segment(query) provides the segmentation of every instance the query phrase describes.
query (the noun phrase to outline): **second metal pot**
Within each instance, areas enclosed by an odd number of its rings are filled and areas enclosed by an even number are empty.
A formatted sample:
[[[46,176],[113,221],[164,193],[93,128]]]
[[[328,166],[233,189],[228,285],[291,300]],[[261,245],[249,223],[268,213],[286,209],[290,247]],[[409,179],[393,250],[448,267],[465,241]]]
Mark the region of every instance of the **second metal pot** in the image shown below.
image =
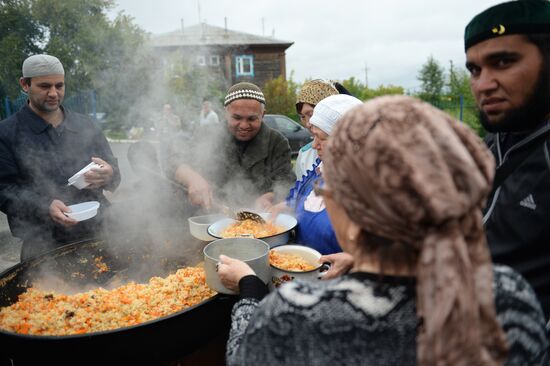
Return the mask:
[[[204,266],[207,285],[218,292],[226,294],[236,294],[231,290],[226,288],[221,282],[216,271],[216,266],[219,260],[219,256],[223,254],[229,257],[241,260],[245,262],[254,270],[256,274],[263,282],[267,284],[271,276],[271,270],[269,264],[269,245],[262,240],[251,238],[227,238],[213,241],[204,248]]]

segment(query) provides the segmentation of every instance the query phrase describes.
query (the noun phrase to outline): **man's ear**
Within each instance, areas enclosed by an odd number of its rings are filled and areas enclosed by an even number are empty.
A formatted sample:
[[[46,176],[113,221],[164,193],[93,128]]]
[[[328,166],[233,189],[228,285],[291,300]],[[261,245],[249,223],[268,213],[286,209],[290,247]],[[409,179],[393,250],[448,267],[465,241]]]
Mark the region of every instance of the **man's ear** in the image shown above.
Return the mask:
[[[29,86],[27,83],[27,78],[21,77],[19,80],[20,85],[22,89],[26,92],[28,92]]]

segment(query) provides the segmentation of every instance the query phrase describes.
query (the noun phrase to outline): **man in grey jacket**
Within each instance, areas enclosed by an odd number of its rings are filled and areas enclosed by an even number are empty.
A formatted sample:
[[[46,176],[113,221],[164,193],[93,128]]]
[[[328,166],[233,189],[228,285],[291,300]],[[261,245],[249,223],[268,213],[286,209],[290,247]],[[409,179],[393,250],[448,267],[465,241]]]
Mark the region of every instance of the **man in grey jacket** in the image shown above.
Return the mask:
[[[191,146],[179,146],[169,160],[167,175],[186,186],[191,204],[209,209],[213,204],[215,196],[235,205],[256,205],[259,209],[264,209],[283,199],[295,180],[295,176],[292,170],[290,146],[284,136],[277,131],[271,129],[262,122],[265,111],[265,98],[260,88],[253,84],[242,82],[231,87],[226,95],[224,104],[227,123],[226,128],[196,137]]]

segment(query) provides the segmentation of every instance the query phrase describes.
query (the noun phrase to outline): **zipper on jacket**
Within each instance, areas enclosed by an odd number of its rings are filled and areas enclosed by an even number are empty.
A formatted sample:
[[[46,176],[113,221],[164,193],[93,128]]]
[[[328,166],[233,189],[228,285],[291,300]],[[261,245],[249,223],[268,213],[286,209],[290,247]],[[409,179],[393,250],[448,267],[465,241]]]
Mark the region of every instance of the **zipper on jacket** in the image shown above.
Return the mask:
[[[500,133],[496,133],[495,145],[496,143],[498,162],[497,169],[502,165],[512,151],[517,149],[525,145],[534,139],[541,134],[547,131],[550,127],[549,121],[548,120],[546,126],[541,128],[537,131],[526,138],[517,143],[508,149],[502,158],[502,154],[500,146]],[[489,209],[483,218],[483,223],[484,225],[491,215],[493,211],[499,196],[501,189],[500,185],[496,190],[490,205]]]

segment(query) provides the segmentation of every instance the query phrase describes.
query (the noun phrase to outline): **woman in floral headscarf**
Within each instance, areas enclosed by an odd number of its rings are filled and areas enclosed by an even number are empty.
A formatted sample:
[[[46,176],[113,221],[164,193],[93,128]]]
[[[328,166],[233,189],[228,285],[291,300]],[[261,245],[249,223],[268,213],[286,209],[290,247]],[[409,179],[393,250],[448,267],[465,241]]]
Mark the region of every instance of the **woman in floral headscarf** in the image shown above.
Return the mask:
[[[355,260],[351,273],[329,281],[306,282],[293,280],[259,302],[264,285],[244,262],[220,256],[219,275],[225,286],[240,291],[241,299],[233,308],[231,332],[227,350],[227,365],[459,365],[533,365],[548,345],[541,308],[531,288],[523,278],[508,267],[492,265],[483,230],[481,208],[485,202],[493,179],[494,161],[484,144],[469,128],[428,104],[409,97],[399,96],[379,98],[351,110],[340,120],[329,140],[324,159],[326,186],[316,191],[324,197],[339,243]]]
[[[346,95],[351,94],[338,82],[321,79],[313,79],[305,82],[302,86],[297,96],[296,106],[296,110],[300,118],[300,122],[311,131],[312,127],[310,120],[313,115],[314,107],[324,99],[330,96],[341,94]],[[314,169],[314,164],[319,164],[319,157],[316,150],[313,146],[312,141],[301,148],[295,163],[295,173],[298,181],[308,174],[308,170],[311,171]]]

